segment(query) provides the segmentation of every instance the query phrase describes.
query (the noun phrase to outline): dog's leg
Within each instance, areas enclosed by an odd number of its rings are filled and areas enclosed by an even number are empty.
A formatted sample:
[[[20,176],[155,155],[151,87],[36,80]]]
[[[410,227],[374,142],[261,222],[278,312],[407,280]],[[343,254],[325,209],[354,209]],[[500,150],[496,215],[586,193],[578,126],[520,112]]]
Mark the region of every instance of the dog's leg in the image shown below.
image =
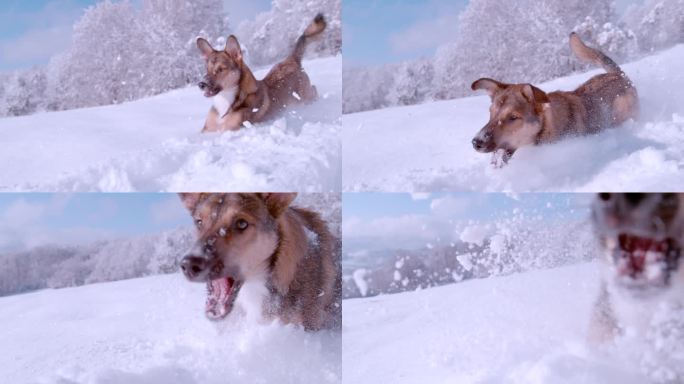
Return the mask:
[[[215,132],[219,130],[218,117],[216,110],[212,107],[210,110],[205,122],[204,126],[202,130],[202,133],[213,132]]]
[[[613,341],[619,332],[617,323],[610,300],[610,296],[604,281],[601,284],[599,295],[594,305],[593,311],[590,319],[587,336],[587,341],[593,345],[599,345]]]

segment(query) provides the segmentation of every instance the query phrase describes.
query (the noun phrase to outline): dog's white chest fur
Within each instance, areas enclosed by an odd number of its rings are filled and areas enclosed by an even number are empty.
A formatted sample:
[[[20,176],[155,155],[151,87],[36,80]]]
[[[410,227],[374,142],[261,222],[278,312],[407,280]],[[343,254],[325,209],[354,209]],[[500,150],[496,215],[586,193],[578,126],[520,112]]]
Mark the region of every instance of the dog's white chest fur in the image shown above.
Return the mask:
[[[238,88],[235,87],[230,89],[224,90],[219,93],[213,97],[213,105],[218,113],[219,119],[223,118],[228,112],[230,108],[234,102],[237,95]]]

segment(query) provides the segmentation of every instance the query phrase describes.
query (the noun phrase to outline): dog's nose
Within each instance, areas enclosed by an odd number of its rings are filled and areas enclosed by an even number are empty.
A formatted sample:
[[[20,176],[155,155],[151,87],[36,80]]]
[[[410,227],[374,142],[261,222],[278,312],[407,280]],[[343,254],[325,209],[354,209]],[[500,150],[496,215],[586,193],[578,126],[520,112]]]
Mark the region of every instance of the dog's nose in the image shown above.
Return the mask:
[[[475,150],[479,150],[483,148],[484,146],[484,141],[478,138],[474,138],[472,141],[472,144]]]
[[[182,260],[180,265],[181,269],[186,277],[191,280],[197,278],[206,268],[207,263],[205,259],[201,257],[195,256],[185,256]]]
[[[624,195],[624,199],[628,204],[632,206],[636,206],[644,199],[645,195],[644,193],[625,193]]]

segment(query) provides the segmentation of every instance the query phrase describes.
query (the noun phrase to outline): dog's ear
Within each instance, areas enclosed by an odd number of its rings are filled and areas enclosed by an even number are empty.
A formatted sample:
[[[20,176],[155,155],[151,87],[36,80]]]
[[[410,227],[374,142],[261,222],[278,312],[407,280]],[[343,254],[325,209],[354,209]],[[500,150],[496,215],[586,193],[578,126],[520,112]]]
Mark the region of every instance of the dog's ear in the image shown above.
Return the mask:
[[[234,35],[230,35],[226,41],[225,51],[232,57],[237,60],[242,60],[242,53],[240,45],[237,39]]]
[[[182,202],[187,209],[192,213],[195,209],[202,196],[202,193],[180,193],[178,194]]]
[[[200,37],[196,41],[198,49],[199,49],[203,57],[206,59],[208,58],[210,54],[214,52],[214,50],[210,43],[206,40],[205,39]]]
[[[525,84],[522,88],[522,94],[531,104],[532,102],[539,111],[543,110],[544,106],[550,102],[550,101],[546,93],[540,89],[530,84]]]
[[[472,83],[471,88],[474,92],[475,90],[484,89],[492,98],[498,92],[508,87],[508,85],[489,78],[481,78]]]
[[[289,206],[296,197],[298,193],[259,193],[258,195],[262,200],[265,204],[269,212],[272,216],[276,218],[280,216]]]

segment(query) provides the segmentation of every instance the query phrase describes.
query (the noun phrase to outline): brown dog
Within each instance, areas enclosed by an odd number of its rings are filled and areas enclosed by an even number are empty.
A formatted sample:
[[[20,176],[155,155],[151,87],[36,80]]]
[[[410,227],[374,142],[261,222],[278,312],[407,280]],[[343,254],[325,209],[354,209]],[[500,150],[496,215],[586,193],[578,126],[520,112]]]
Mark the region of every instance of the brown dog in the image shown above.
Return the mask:
[[[589,328],[589,340],[598,343],[611,340],[626,327],[643,332],[658,305],[664,302],[677,305],[684,305],[684,271],[680,264],[684,234],[684,194],[664,193],[599,193],[592,207],[592,215],[594,230],[605,252],[603,280]]]
[[[326,22],[323,16],[319,13],[298,39],[292,53],[284,60],[272,68],[263,80],[258,81],[244,62],[240,45],[236,37],[232,35],[228,37],[224,50],[216,51],[204,38],[198,38],[197,45],[205,60],[207,73],[204,81],[199,84],[205,96],[213,98],[213,105],[206,120],[203,132],[237,130],[245,123],[258,123],[272,118],[287,106],[314,101],[317,97],[316,88],[310,84],[309,78],[303,69],[301,62],[307,43],[315,36],[324,31]]]
[[[207,283],[208,293],[205,313],[210,320],[220,320],[230,314],[237,300],[247,308],[256,308],[260,317],[303,326],[305,330],[339,329],[341,325],[341,273],[339,267],[340,250],[336,240],[318,214],[308,210],[290,206],[296,193],[230,193],[226,194],[180,193],[181,200],[191,213],[198,230],[197,246],[181,261],[181,270],[190,281]]]
[[[492,163],[498,164],[497,152],[501,153],[503,164],[507,162],[518,148],[527,145],[535,145],[554,142],[566,136],[593,134],[604,128],[617,126],[631,118],[636,118],[638,113],[638,102],[637,91],[620,67],[612,60],[600,51],[587,47],[574,32],[570,36],[570,48],[581,59],[601,66],[608,72],[593,77],[572,92],[556,91],[548,94],[530,84],[507,84],[483,77],[471,85],[472,90],[485,89],[492,99],[489,121],[479,132],[472,141],[473,147],[480,152],[494,152]]]

